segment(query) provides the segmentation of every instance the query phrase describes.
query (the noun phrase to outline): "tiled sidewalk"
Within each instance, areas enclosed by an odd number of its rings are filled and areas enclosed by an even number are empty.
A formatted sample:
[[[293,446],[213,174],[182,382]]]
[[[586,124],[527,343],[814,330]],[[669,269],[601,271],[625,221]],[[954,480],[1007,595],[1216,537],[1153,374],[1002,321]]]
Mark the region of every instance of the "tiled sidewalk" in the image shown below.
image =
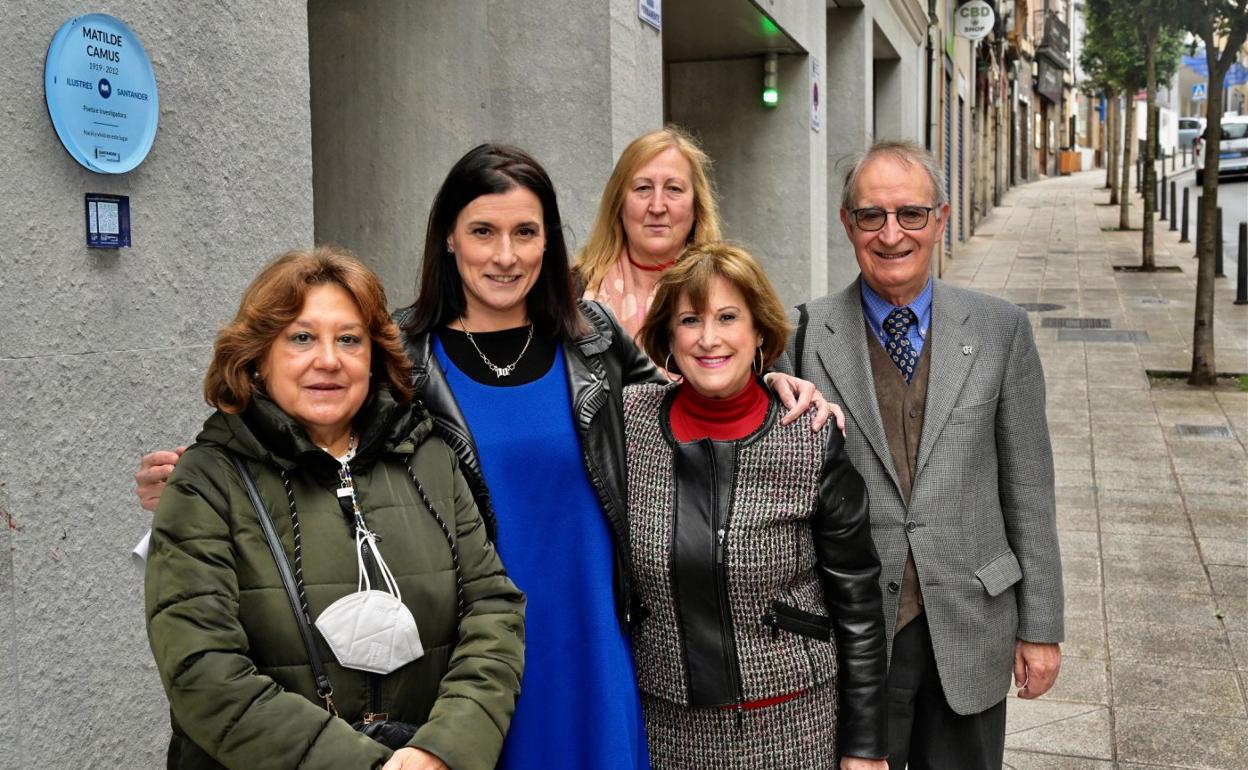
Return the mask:
[[[1105,206],[1104,172],[1088,172],[1018,187],[978,226],[976,236],[957,250],[944,278],[1020,303],[1051,303],[1061,307],[1030,314],[1045,367],[1057,479],[1057,502],[1066,589],[1066,638],[1062,673],[1054,690],[1038,701],[1009,700],[1006,765],[1017,770],[1142,770],[1146,768],[1198,768],[1242,770],[1248,763],[1248,393],[1150,388],[1144,369],[1189,369],[1195,285],[1194,248],[1157,223],[1157,263],[1182,267],[1182,273],[1115,274],[1113,264],[1139,264],[1140,232],[1107,231],[1118,224],[1118,208]],[[1248,306],[1233,306],[1234,285],[1219,279],[1215,314],[1218,371],[1248,373]],[[1044,327],[1045,319],[1107,319],[1110,332],[1145,332],[1133,341],[1079,341],[1079,336],[1112,337],[1109,333]],[[1193,435],[1189,426],[1220,429],[1221,435]],[[1133,212],[1137,226],[1143,209],[1136,196]],[[1236,245],[1229,243],[1226,258],[1233,261]]]

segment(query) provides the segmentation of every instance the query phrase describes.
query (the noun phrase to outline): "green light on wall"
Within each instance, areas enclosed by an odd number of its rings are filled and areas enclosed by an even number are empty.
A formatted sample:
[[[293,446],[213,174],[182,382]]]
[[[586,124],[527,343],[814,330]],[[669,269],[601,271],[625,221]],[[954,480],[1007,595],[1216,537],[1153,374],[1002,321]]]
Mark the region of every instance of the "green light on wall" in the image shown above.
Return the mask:
[[[778,57],[776,53],[770,52],[764,56],[762,102],[765,108],[774,108],[779,104],[780,96],[778,85]]]
[[[760,15],[760,28],[765,37],[774,37],[780,35],[781,31],[772,19],[764,15]]]

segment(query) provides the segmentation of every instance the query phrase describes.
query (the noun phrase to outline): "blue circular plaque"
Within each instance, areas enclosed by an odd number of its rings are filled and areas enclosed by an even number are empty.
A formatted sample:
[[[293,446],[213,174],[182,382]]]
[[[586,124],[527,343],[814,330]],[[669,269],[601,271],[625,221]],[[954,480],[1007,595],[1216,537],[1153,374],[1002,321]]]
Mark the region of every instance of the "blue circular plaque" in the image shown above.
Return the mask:
[[[159,112],[157,88],[150,60],[137,36],[120,20],[105,14],[91,14],[69,19],[52,38],[45,61],[45,95],[51,121],[64,147],[75,160],[90,170],[99,173],[119,174],[131,171],[146,158],[156,135]]]

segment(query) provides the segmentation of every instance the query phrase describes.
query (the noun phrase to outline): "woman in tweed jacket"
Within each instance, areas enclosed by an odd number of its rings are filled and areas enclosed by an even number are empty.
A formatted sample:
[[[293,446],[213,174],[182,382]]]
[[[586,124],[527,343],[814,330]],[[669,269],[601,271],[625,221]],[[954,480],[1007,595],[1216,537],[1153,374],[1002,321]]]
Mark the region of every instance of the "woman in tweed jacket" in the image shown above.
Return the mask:
[[[723,243],[693,246],[662,279],[639,339],[647,354],[683,380],[673,385],[642,385],[626,387],[624,409],[628,464],[630,525],[638,590],[652,614],[632,638],[654,768],[751,768],[885,770],[885,654],[878,560],[871,538],[864,485],[844,451],[843,436],[833,428],[813,433],[804,421],[780,426],[778,403],[757,377],[784,349],[788,331],[785,313],[768,279],[751,255]]]

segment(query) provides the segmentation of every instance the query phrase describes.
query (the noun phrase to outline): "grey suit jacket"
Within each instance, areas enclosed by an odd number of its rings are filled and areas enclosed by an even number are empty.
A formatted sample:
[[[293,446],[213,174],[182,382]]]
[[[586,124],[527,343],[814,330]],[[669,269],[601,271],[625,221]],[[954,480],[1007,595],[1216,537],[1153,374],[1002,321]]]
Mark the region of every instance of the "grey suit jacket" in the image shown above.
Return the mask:
[[[916,564],[939,673],[949,705],[960,714],[978,713],[998,703],[1009,691],[1016,637],[1031,642],[1060,642],[1063,637],[1063,589],[1055,516],[1054,473],[1046,419],[1043,371],[1025,311],[1004,300],[934,281],[931,325],[925,344],[931,346],[929,383],[910,505],[902,499],[877,402],[870,362],[858,280],[841,292],[808,302],[809,319],[799,362],[791,339],[787,362],[846,412],[849,455],[868,486],[873,535],[883,566],[881,578],[890,658],[899,593],[888,588],[901,582],[908,544]]]

